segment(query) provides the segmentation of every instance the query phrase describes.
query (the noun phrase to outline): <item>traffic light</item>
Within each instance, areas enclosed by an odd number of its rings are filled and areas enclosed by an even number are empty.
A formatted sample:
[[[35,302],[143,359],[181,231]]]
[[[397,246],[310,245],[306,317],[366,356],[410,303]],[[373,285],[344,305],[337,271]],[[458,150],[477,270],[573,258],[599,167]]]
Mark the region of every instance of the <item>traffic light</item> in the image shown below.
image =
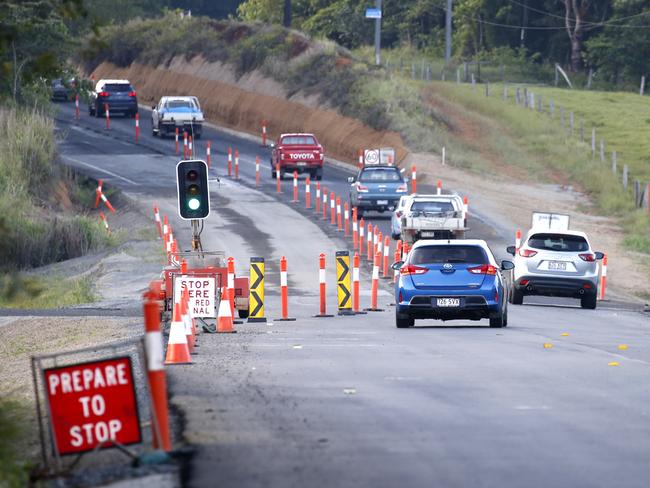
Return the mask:
[[[207,218],[210,212],[210,200],[208,180],[208,168],[206,162],[199,160],[191,160],[187,161],[180,161],[177,165],[177,182],[178,196],[179,214],[181,218],[187,220],[202,219]]]

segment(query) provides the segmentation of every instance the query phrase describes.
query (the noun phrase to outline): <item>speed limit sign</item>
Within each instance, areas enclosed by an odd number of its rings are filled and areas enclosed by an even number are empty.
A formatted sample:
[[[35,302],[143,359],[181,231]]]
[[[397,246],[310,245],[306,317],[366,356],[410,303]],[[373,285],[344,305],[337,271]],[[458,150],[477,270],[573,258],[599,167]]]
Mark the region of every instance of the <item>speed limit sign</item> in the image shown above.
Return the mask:
[[[373,165],[379,163],[379,150],[375,149],[368,149],[364,150],[364,160],[365,164]]]

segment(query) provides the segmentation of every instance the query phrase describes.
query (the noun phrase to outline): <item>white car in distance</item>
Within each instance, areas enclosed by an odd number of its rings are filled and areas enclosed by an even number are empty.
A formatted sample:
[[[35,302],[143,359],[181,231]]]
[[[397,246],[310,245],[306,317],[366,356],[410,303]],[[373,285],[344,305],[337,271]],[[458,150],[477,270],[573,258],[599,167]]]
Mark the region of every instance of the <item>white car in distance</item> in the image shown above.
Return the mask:
[[[200,139],[202,134],[202,127],[204,120],[204,116],[200,106],[198,98],[193,96],[163,96],[157,105],[152,107],[152,134],[162,137],[175,135],[176,128],[181,136],[185,131],[195,139]]]

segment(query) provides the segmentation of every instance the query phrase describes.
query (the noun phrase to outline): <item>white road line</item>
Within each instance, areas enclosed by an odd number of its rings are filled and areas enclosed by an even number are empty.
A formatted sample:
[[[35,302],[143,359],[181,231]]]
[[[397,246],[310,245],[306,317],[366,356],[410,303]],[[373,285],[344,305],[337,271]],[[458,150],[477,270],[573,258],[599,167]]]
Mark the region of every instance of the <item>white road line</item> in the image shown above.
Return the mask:
[[[128,183],[136,186],[140,186],[140,184],[134,181],[119,175],[100,167],[98,167],[89,163],[84,162],[72,157],[63,155],[63,158],[74,162],[74,163],[82,165],[90,168],[107,174],[122,180]]]

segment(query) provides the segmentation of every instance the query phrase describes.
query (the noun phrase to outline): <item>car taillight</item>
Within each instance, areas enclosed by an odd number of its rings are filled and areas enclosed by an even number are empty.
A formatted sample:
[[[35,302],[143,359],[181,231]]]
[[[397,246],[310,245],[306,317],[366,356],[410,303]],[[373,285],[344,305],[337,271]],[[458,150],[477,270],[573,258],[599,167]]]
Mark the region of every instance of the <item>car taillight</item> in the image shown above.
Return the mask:
[[[99,96],[102,97],[108,97],[109,95],[109,93],[105,91],[103,91],[99,93]]]
[[[421,267],[412,265],[405,265],[407,266],[402,266],[400,269],[400,274],[403,275],[419,275],[424,274],[428,272],[428,268]]]
[[[537,253],[537,251],[535,251],[528,249],[520,249],[519,252],[520,256],[521,256],[526,258],[535,256]]]
[[[363,193],[367,192],[369,191],[367,186],[361,185],[362,184],[357,184],[357,191]]]
[[[408,191],[407,186],[406,184],[402,184],[404,185],[400,185],[397,189],[396,192],[401,193],[407,192]]]
[[[496,275],[497,270],[495,269],[497,268],[491,265],[485,264],[480,266],[469,268],[466,270],[473,274]]]
[[[590,262],[595,262],[596,260],[596,258],[594,254],[590,253],[581,253],[583,254],[579,254],[579,256],[583,261]]]
[[[136,96],[136,91],[132,91],[127,94],[131,97],[136,97],[137,95]]]

